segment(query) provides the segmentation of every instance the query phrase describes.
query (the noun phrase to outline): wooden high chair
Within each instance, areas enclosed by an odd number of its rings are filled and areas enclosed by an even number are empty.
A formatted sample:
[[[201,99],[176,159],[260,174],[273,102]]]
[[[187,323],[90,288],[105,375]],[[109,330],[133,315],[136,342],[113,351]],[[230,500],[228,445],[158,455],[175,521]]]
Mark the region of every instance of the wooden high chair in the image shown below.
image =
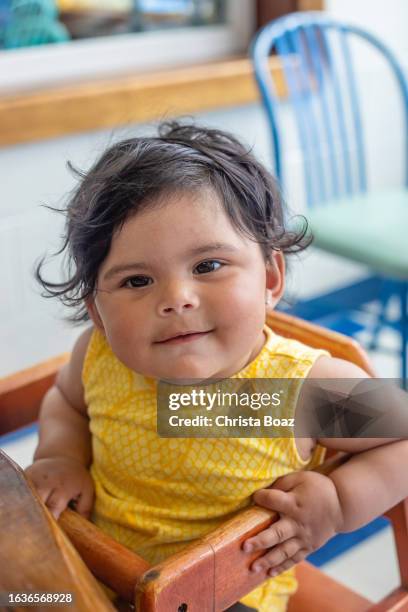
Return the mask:
[[[115,603],[120,610],[131,609],[127,602],[132,603],[142,612],[219,612],[226,609],[264,580],[266,576],[250,573],[247,568],[260,553],[246,554],[240,549],[244,540],[265,528],[277,519],[277,514],[255,506],[243,511],[203,538],[187,546],[183,551],[154,567],[103,533],[94,525],[68,508],[56,523],[19,467],[4,453],[0,451],[0,591],[43,591],[57,593],[73,592],[75,599],[69,610],[110,612],[115,609],[92,574],[118,594],[121,600]],[[289,602],[289,612],[408,612],[408,499],[386,513],[393,525],[402,585],[376,605],[333,580],[305,561],[297,565],[299,589]],[[0,435],[36,420],[44,392],[51,386],[58,370],[69,357],[64,355],[0,380]],[[370,375],[374,373],[364,352],[354,340],[282,313],[274,312],[268,315],[268,323],[277,334],[297,339],[313,347],[328,349],[333,356],[349,360],[366,370]],[[317,470],[327,474],[348,457],[340,453],[326,462]],[[35,609],[43,609],[44,605],[40,603]]]

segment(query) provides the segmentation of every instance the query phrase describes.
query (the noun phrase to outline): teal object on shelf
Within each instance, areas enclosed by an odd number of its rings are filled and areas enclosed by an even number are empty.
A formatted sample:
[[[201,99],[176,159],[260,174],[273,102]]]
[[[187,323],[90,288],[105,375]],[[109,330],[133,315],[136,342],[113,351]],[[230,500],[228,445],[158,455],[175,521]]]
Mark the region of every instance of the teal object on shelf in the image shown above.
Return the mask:
[[[4,37],[4,48],[8,49],[62,42],[69,40],[69,36],[64,26],[56,21],[44,18],[31,18],[22,20],[17,23],[12,23],[6,30]]]
[[[4,47],[4,34],[9,23],[11,19],[11,0],[0,0],[0,49]]]
[[[33,17],[46,17],[50,19],[57,19],[57,8],[54,0],[11,0],[11,8],[14,18],[17,20]]]
[[[52,43],[64,42],[70,39],[69,33],[63,24],[58,21],[58,14],[56,5],[54,0],[11,0],[9,21],[0,30],[0,37],[1,43],[4,48],[9,49],[40,45]]]
[[[11,12],[11,0],[0,0],[0,28],[5,26],[10,20]]]

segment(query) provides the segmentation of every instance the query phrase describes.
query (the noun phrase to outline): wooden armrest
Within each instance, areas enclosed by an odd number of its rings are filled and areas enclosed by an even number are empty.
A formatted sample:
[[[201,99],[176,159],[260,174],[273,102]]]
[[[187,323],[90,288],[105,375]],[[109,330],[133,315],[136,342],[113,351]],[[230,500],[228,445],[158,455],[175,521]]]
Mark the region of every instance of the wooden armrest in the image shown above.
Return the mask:
[[[68,535],[94,575],[120,595],[124,600],[137,603],[138,609],[147,612],[186,609],[191,612],[221,611],[228,607],[264,580],[265,576],[248,572],[249,564],[261,553],[245,554],[241,549],[242,541],[276,521],[276,514],[255,506],[240,513],[200,540],[191,544],[178,554],[153,567],[141,558],[102,532],[94,525],[69,509],[62,513],[58,523]],[[0,529],[2,536],[0,590],[39,590],[55,592],[57,586],[58,591],[74,593],[76,600],[74,610],[111,612],[113,608],[43,504],[21,470],[4,452],[0,451]],[[336,604],[331,610],[341,612],[347,600],[347,610],[378,612],[408,609],[408,594],[406,586],[408,557],[407,534],[408,500],[404,500],[388,513],[393,522],[401,568],[402,585],[381,602],[373,606],[365,599],[350,592],[305,563],[300,564],[300,587],[290,604],[290,612],[313,612],[326,609],[328,593]],[[316,470],[322,473],[329,473],[348,458],[345,454],[328,461]],[[317,607],[314,596],[325,600]],[[17,548],[16,543],[22,541],[25,546]]]
[[[134,601],[136,587],[136,598],[142,610],[167,609],[176,605],[175,601],[182,598],[178,605],[189,602],[189,612],[193,601],[198,601],[204,606],[204,601],[212,602],[215,594],[216,609],[222,610],[232,604],[265,580],[265,575],[249,572],[248,568],[254,559],[260,556],[261,552],[249,554],[242,551],[242,543],[249,537],[266,528],[278,519],[278,514],[253,505],[232,518],[200,540],[189,545],[179,553],[153,568],[140,557],[115,541],[90,522],[68,508],[61,514],[58,523],[67,534],[93,574],[127,601]],[[314,470],[323,473],[329,473],[349,458],[347,454],[339,454]],[[234,577],[231,581],[231,570]]]
[[[186,609],[190,612],[220,611],[230,606],[265,580],[266,575],[248,572],[249,564],[262,553],[244,553],[241,548],[243,541],[267,527],[278,519],[277,514],[256,506],[243,511],[200,540],[189,545],[179,553],[150,569],[145,561],[119,544],[80,516],[70,510],[62,513],[59,523],[69,536],[93,573],[125,600],[131,602],[136,601],[137,608],[146,612],[153,612],[159,610]],[[385,599],[378,610],[390,610],[395,603],[402,611],[401,605],[408,603],[408,594],[404,587],[408,570],[407,521],[408,499],[390,511],[399,542],[399,555],[401,567],[402,586]],[[336,585],[332,595],[344,598],[336,609],[341,610],[346,596],[351,610],[377,610],[368,600],[351,592],[303,562],[300,568],[300,581],[305,574],[316,585],[319,576],[323,583],[321,595]],[[327,474],[350,458],[345,454],[339,454],[313,470]],[[301,598],[305,610],[313,610],[313,589],[309,583],[300,587],[297,599]]]
[[[117,593],[120,597],[129,602],[134,602],[135,582],[152,566],[141,557],[116,541],[76,512],[68,508],[62,512],[58,520],[59,525],[67,535],[94,576]]]

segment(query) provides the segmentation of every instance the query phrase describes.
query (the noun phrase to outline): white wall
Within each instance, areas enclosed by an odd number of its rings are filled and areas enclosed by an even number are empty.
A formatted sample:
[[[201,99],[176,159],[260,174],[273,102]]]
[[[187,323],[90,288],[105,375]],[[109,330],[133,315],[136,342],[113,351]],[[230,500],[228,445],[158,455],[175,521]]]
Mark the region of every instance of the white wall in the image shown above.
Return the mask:
[[[359,78],[358,84],[363,106],[362,119],[364,134],[368,156],[368,176],[371,186],[376,188],[396,184],[403,180],[406,161],[403,151],[404,141],[402,136],[403,118],[401,99],[396,93],[395,81],[388,64],[377,51],[365,42],[360,42],[356,39],[352,46],[355,68]],[[327,11],[332,17],[363,28],[380,39],[393,52],[408,74],[408,2],[404,0],[325,0]]]
[[[326,11],[333,17],[337,19],[341,19],[355,25],[358,25],[370,31],[381,38],[400,58],[404,58],[407,65],[408,47],[408,3],[404,0],[325,0]]]
[[[85,169],[112,139],[147,130],[150,126],[138,126],[112,132],[97,132],[31,144],[0,149],[0,182],[1,188],[0,223],[0,376],[69,349],[80,330],[61,321],[62,310],[54,302],[41,298],[32,277],[33,262],[44,252],[51,252],[59,245],[62,228],[62,219],[54,213],[40,207],[43,203],[56,206],[63,203],[65,194],[75,185],[65,166],[67,159]],[[393,151],[401,148],[401,125],[396,121],[396,129],[392,132],[389,108],[387,91],[370,64],[367,69],[367,118],[374,122],[370,132],[370,168],[377,188],[395,184],[401,173],[401,162]],[[329,13],[370,27],[389,42],[408,65],[408,4],[403,0],[358,0],[326,0]],[[312,251],[294,264],[290,283],[291,290],[299,295],[312,295],[364,274],[364,269]],[[211,125],[231,130],[255,148],[255,152],[269,165],[269,138],[265,118],[259,106],[254,105],[197,115],[197,119]],[[296,147],[288,155],[291,166],[291,179],[286,195],[293,210],[302,209],[302,184]],[[375,85],[379,86],[380,95],[373,93]]]

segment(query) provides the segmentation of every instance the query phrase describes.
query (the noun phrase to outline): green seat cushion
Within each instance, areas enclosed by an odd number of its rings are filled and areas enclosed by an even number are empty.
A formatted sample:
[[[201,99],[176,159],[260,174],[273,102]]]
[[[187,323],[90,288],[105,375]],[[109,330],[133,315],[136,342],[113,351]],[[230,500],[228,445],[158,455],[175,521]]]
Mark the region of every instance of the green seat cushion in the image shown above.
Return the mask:
[[[314,245],[326,251],[369,266],[374,270],[387,276],[402,280],[408,280],[408,189],[368,193],[326,203],[308,211],[307,215],[314,238]]]

